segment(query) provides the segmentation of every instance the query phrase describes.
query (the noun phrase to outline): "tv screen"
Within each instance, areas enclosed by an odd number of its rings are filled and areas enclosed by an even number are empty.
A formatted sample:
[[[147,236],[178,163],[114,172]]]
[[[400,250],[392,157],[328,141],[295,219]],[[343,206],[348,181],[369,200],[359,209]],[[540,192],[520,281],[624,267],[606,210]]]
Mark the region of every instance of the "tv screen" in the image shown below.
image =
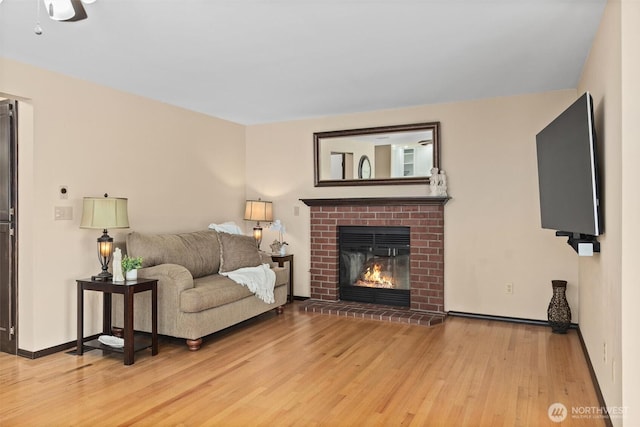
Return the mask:
[[[596,138],[594,129],[592,99],[587,91],[536,136],[541,222],[542,228],[566,232],[597,236],[602,233],[600,215],[596,145]]]

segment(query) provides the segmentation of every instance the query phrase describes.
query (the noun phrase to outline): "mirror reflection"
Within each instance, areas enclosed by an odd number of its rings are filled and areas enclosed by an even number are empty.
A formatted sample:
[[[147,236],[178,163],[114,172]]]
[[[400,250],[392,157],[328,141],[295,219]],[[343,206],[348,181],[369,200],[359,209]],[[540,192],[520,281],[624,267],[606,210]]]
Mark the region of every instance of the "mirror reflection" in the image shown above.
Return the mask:
[[[361,129],[356,129],[314,133],[315,186],[399,184],[427,183],[431,174],[431,168],[439,167],[439,123],[435,122]]]

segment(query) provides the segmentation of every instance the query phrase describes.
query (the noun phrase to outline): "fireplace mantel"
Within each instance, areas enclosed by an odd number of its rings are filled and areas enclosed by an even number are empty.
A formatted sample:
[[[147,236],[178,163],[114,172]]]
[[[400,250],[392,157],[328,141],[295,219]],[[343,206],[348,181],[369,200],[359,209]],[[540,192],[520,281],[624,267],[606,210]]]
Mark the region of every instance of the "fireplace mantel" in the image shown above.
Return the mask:
[[[435,197],[428,196],[424,197],[381,197],[359,198],[328,198],[306,199],[299,199],[308,206],[359,206],[374,205],[378,206],[395,205],[445,205],[451,197]]]

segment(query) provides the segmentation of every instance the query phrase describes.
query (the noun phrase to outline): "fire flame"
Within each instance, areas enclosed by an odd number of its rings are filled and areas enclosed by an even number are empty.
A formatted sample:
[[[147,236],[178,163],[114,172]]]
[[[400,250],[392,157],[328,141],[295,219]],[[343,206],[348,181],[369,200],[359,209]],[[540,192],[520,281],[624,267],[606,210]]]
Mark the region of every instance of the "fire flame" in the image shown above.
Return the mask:
[[[393,277],[385,276],[382,271],[382,266],[377,263],[373,265],[373,271],[369,268],[367,268],[366,272],[362,275],[362,279],[357,281],[356,285],[362,286],[384,288],[394,288]]]

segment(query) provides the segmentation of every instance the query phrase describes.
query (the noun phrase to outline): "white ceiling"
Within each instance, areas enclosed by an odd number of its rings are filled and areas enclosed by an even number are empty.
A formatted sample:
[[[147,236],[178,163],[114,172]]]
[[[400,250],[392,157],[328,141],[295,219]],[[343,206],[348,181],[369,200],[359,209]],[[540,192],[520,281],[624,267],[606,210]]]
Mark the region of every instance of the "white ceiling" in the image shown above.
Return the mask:
[[[556,90],[576,87],[607,0],[204,0],[100,0],[85,6],[88,19],[75,22],[52,22],[41,7],[40,20],[44,33],[35,36],[37,0],[4,0],[0,5],[0,56],[6,57],[235,122],[249,124]]]

